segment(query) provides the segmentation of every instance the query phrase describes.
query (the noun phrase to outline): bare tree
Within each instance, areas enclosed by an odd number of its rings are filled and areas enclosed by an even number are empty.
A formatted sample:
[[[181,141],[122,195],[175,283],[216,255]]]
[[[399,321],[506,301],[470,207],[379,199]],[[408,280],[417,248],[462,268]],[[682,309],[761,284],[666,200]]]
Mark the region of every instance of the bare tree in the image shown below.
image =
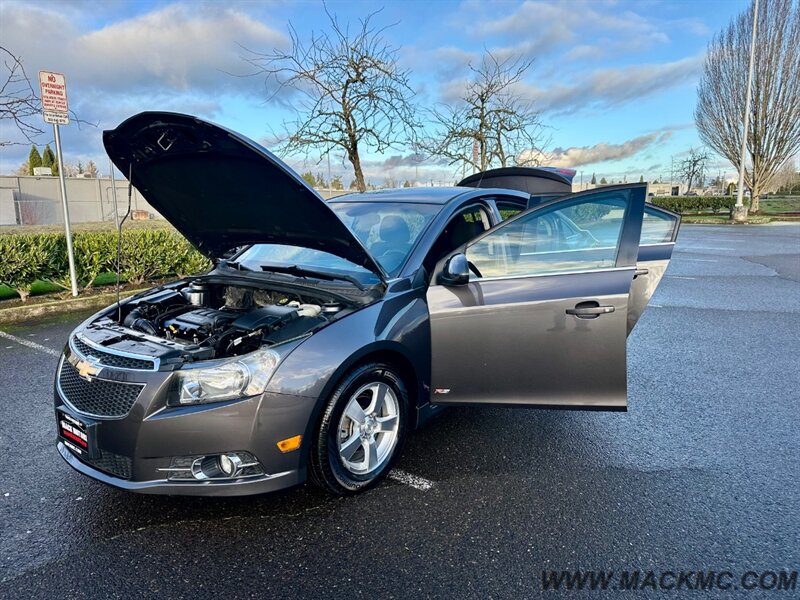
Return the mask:
[[[0,52],[3,64],[3,71],[0,77],[0,123],[9,123],[23,135],[27,142],[16,142],[6,139],[0,139],[0,147],[20,143],[32,142],[35,137],[43,133],[39,99],[31,83],[20,58],[4,47],[0,46]]]
[[[518,90],[518,85],[534,62],[521,57],[501,59],[487,51],[477,66],[470,63],[470,76],[459,103],[434,107],[430,114],[437,132],[420,143],[421,148],[429,154],[446,158],[450,163],[482,172],[495,165],[503,167],[513,164],[538,164],[543,140],[543,129],[538,112],[534,110],[533,103]]]
[[[282,150],[287,153],[321,151],[321,159],[337,147],[343,149],[353,168],[357,190],[366,190],[360,154],[366,146],[380,153],[389,148],[402,145],[412,138],[417,125],[412,101],[414,93],[409,84],[407,71],[400,67],[397,60],[398,50],[387,43],[383,36],[387,28],[373,25],[373,19],[380,11],[372,12],[359,22],[360,26],[352,33],[348,25],[342,26],[326,7],[331,30],[313,34],[308,44],[302,41],[294,27],[290,25],[291,48],[288,52],[276,49],[269,53],[249,52],[245,59],[257,69],[254,74],[266,76],[267,83],[278,83],[277,93],[289,89],[298,94],[301,99],[295,103],[296,119],[286,124],[287,134]]]
[[[707,163],[710,157],[708,152],[704,149],[696,150],[691,147],[685,158],[679,161],[676,166],[676,171],[680,180],[686,182],[687,188],[687,194],[691,189],[694,182],[700,182],[701,187],[704,182],[704,175]]]
[[[751,190],[751,212],[759,212],[759,195],[770,187],[773,178],[785,162],[800,151],[800,3],[795,0],[767,0],[760,3],[752,85],[752,102],[747,147],[749,159],[746,164],[745,181]],[[748,55],[752,31],[753,7],[737,16],[723,31],[716,35],[709,45],[702,78],[698,90],[698,102],[695,112],[695,120],[701,139],[709,146],[725,157],[738,169],[740,164],[744,103],[748,66]]]

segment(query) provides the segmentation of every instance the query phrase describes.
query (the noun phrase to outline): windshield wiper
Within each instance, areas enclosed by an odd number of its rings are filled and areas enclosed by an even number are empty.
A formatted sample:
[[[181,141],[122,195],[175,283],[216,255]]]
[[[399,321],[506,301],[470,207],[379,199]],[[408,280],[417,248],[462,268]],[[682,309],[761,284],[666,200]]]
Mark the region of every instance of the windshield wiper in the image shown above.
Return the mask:
[[[334,274],[326,272],[321,272],[293,265],[289,266],[273,265],[261,265],[261,270],[293,275],[301,277],[311,277],[331,281],[339,280],[349,282],[363,292],[366,288],[359,280],[354,277],[342,274]]]

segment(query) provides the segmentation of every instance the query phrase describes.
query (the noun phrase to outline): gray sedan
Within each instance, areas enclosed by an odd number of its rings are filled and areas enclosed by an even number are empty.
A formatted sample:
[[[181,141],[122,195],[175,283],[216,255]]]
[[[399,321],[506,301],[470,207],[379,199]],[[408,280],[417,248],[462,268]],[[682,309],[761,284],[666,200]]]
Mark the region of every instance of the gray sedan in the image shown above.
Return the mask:
[[[679,216],[645,203],[645,184],[612,186],[571,194],[571,172],[558,169],[511,168],[485,172],[448,188],[409,188],[345,195],[327,203],[285,164],[259,145],[231,131],[187,115],[142,112],[103,135],[107,153],[153,207],[215,264],[209,272],[148,290],[91,316],[71,334],[55,375],[55,409],[60,454],[73,468],[102,482],[135,492],[204,495],[238,495],[268,492],[312,481],[335,494],[353,494],[376,484],[388,473],[408,434],[447,405],[491,405],[610,410],[626,410],[626,340],[667,268],[679,227]]]

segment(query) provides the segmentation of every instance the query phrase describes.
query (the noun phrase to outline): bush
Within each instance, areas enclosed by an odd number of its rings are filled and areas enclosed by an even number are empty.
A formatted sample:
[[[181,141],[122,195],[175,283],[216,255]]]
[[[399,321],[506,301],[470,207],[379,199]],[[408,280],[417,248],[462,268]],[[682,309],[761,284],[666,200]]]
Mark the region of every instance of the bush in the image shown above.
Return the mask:
[[[212,263],[202,255],[183,237],[170,229],[138,229],[123,231],[120,271],[122,280],[137,284],[153,279],[176,274],[182,276],[198,273],[208,269]],[[32,284],[38,280],[51,281],[65,288],[70,287],[65,235],[58,233],[28,233],[0,235],[0,282],[16,290],[23,300],[27,299]],[[90,231],[73,234],[77,279],[81,285],[88,288],[100,273],[116,271],[117,236],[115,231]]]
[[[4,283],[16,291],[24,302],[29,295],[32,284],[39,279],[49,279],[57,273],[60,267],[60,256],[66,252],[65,236],[56,234],[25,234],[27,235],[0,236],[0,283]]]
[[[716,214],[722,211],[730,212],[736,202],[736,198],[731,196],[668,196],[664,197],[652,197],[653,204],[681,214],[696,214],[710,212]]]

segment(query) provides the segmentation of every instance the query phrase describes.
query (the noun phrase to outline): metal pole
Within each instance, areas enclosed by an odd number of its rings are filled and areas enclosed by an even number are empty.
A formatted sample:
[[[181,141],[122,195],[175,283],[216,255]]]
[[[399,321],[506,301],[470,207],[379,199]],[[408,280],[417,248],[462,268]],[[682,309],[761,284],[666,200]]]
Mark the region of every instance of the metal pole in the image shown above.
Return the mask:
[[[743,120],[743,133],[740,157],[740,161],[736,208],[742,211],[743,205],[745,159],[747,147],[747,143],[751,95],[751,90],[754,58],[756,38],[759,0],[754,0],[753,17],[753,26],[751,40],[747,82]]]
[[[112,196],[114,216],[117,229],[119,228],[119,219],[116,188],[115,181],[114,166],[112,161],[109,161],[110,167],[110,174],[112,189]]]
[[[59,175],[61,191],[61,196],[63,208],[66,240],[72,295],[78,296],[77,282],[74,255],[72,241],[69,212],[66,189],[65,175],[62,150],[60,136],[60,129],[58,124],[54,124],[54,133],[58,164],[59,168]]]
[[[328,183],[329,197],[331,196],[330,191],[332,188],[331,170],[330,155],[330,151],[328,151],[327,156]]]

